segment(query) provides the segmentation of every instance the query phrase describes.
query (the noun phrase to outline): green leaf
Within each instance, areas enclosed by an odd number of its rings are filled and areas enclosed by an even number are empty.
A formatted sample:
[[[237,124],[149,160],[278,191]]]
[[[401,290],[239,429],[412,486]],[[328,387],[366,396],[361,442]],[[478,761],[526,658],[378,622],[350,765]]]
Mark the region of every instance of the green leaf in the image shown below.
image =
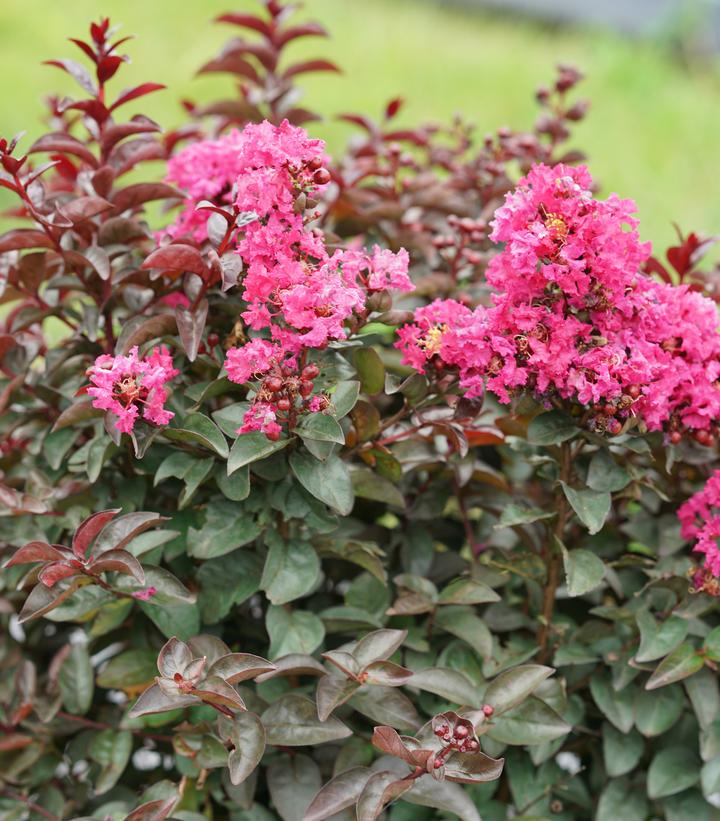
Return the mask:
[[[693,707],[701,729],[706,730],[711,726],[720,713],[720,688],[716,674],[711,672],[708,668],[704,668],[690,678],[685,680],[684,686]]]
[[[326,504],[341,515],[349,515],[352,511],[354,503],[354,497],[350,475],[346,463],[337,456],[332,456],[324,463],[319,461],[306,452],[296,451],[290,455],[290,465],[293,473],[303,487],[313,496]]]
[[[553,668],[540,665],[530,664],[518,666],[503,672],[492,681],[486,690],[483,701],[494,708],[495,715],[500,715],[516,706],[533,693],[534,690],[554,672]]]
[[[178,508],[182,510],[188,504],[199,487],[211,471],[215,462],[214,458],[199,459],[185,452],[175,452],[167,457],[160,465],[155,475],[154,487],[166,478],[174,477],[184,481],[185,485],[180,495]]]
[[[156,653],[152,650],[140,648],[132,648],[113,657],[102,669],[97,678],[98,686],[110,689],[124,689],[128,687],[134,687],[151,684],[157,674]]]
[[[267,556],[260,586],[265,591],[270,602],[275,605],[284,604],[306,595],[314,589],[320,576],[320,561],[314,548],[309,542],[298,540],[285,541],[279,537],[274,537]]]
[[[92,703],[94,690],[94,675],[87,648],[84,643],[72,644],[68,655],[61,666],[58,682],[64,706],[67,711],[74,715],[83,715],[87,713]]]
[[[225,468],[221,467],[215,474],[215,479],[219,488],[225,497],[236,502],[245,500],[250,494],[251,487],[249,466],[246,466],[233,472],[232,476],[228,476]]]
[[[720,661],[720,627],[715,627],[704,640],[703,648],[708,658],[714,661]]]
[[[196,558],[205,559],[215,558],[226,554],[253,541],[263,530],[253,516],[230,501],[223,499],[215,499],[207,506],[205,522],[200,530],[191,527],[188,531],[188,554]]]
[[[678,746],[661,750],[653,759],[648,769],[647,784],[647,793],[652,800],[676,794],[696,784],[700,780],[699,762],[692,752],[685,747]]]
[[[195,412],[187,415],[182,421],[182,427],[164,429],[164,436],[174,441],[197,443],[220,456],[227,459],[229,455],[229,450],[226,438],[218,426],[208,417],[200,413]]]
[[[530,444],[542,446],[557,445],[574,437],[580,430],[571,418],[558,411],[550,411],[536,416],[529,424],[527,432],[527,438]]]
[[[488,585],[470,578],[458,578],[449,583],[438,596],[437,603],[443,605],[468,605],[490,603],[500,601],[500,596]]]
[[[268,744],[279,746],[305,746],[340,740],[351,735],[352,731],[335,717],[331,716],[324,722],[319,720],[315,704],[306,697],[296,693],[287,693],[271,704],[260,717],[266,731]]]
[[[200,587],[198,602],[203,623],[208,624],[215,624],[228,615],[234,605],[243,603],[259,590],[262,570],[262,561],[254,552],[238,550],[219,558],[204,562],[197,572],[197,580]]]
[[[306,414],[302,419],[301,424],[293,431],[303,438],[317,441],[344,444],[345,440],[345,436],[342,429],[336,420],[331,416],[322,413]]]
[[[354,492],[357,497],[383,502],[393,507],[405,509],[405,497],[393,482],[374,471],[368,468],[355,466],[351,472],[352,486]]]
[[[267,457],[289,445],[290,439],[281,439],[277,441],[271,441],[262,432],[250,432],[239,436],[231,448],[227,464],[228,477],[240,468]]]
[[[343,810],[354,805],[362,792],[371,774],[371,770],[366,767],[359,766],[342,771],[323,786],[312,800],[305,813],[304,821],[321,821],[339,813]]]
[[[459,671],[448,668],[431,667],[414,672],[410,686],[430,692],[457,704],[479,708],[482,702],[478,687],[464,674]]]
[[[113,729],[100,731],[93,738],[89,748],[89,754],[91,758],[102,766],[102,770],[93,783],[94,792],[99,795],[107,792],[114,787],[122,775],[128,763],[133,744],[131,731]]]
[[[385,367],[378,353],[372,348],[366,347],[356,349],[353,356],[353,362],[360,378],[361,386],[363,392],[371,395],[379,393],[383,390],[385,382]]]
[[[360,687],[360,683],[347,677],[327,674],[320,679],[316,687],[316,700],[318,716],[324,722],[331,714],[335,708],[347,702],[355,691]]]
[[[352,410],[356,403],[360,392],[360,383],[355,380],[349,380],[347,381],[341,381],[336,385],[334,390],[330,395],[334,417],[338,420],[343,418]]]
[[[688,631],[688,620],[672,615],[663,621],[659,625],[654,616],[646,609],[640,609],[635,616],[640,631],[641,639],[639,648],[635,656],[635,660],[640,663],[653,661],[666,655],[676,648],[684,639]]]
[[[614,690],[607,674],[593,675],[590,681],[590,690],[593,698],[600,712],[622,733],[628,733],[633,726],[635,711],[635,698],[636,690],[630,685],[618,692]]]
[[[564,493],[568,501],[580,520],[587,528],[591,535],[600,531],[610,511],[611,505],[611,496],[609,492],[599,492],[591,489],[581,490],[576,490],[561,482]]]
[[[637,699],[635,724],[638,730],[646,737],[653,737],[661,735],[671,728],[681,716],[686,703],[681,686],[671,685],[656,692],[639,691]]]
[[[627,470],[618,464],[607,449],[602,448],[593,455],[590,463],[586,482],[589,488],[601,492],[615,492],[623,489],[630,481],[630,476]]]
[[[43,454],[48,463],[53,470],[59,470],[65,456],[72,446],[79,435],[80,431],[72,428],[67,427],[53,432],[46,435],[42,445]]]
[[[681,680],[691,676],[704,666],[704,657],[698,653],[692,644],[687,642],[680,645],[661,662],[651,676],[645,686],[645,690],[653,690]]]
[[[569,551],[562,545],[562,549],[568,594],[573,597],[582,595],[596,588],[603,580],[605,572],[604,562],[592,552],[584,549],[577,549]]]
[[[492,636],[484,621],[477,616],[472,607],[460,606],[441,607],[437,612],[435,618],[435,624],[440,628],[464,641],[471,647],[484,659],[489,659],[492,654]]]
[[[643,821],[647,821],[648,815],[648,807],[643,791],[637,789],[637,787],[624,779],[614,779],[606,786],[601,795],[594,821]]]
[[[504,507],[499,520],[495,527],[497,529],[524,525],[551,518],[557,514],[552,511],[544,511],[539,508],[530,508],[516,504],[509,504]]]
[[[167,604],[154,604],[150,602],[140,602],[141,609],[156,626],[165,637],[170,638],[174,636],[186,641],[200,632],[200,621],[198,605],[194,603],[182,602]]]
[[[531,696],[525,701],[497,719],[488,732],[489,737],[501,743],[515,745],[533,745],[553,741],[567,734],[572,728],[553,710],[543,702]]]
[[[720,792],[720,755],[703,764],[700,774],[701,785],[703,794],[706,798]]]
[[[609,723],[603,723],[603,751],[605,766],[608,776],[614,778],[630,772],[635,768],[644,753],[645,745],[644,739],[634,729],[627,733],[622,733]]]
[[[245,781],[254,771],[262,758],[266,744],[266,733],[260,718],[253,712],[245,711],[235,715],[233,719],[221,719],[219,725],[221,737],[230,740],[234,747],[228,757],[228,766],[231,783],[237,785]]]
[[[350,706],[376,723],[390,726],[402,731],[415,732],[421,724],[420,719],[412,701],[402,692],[396,688],[379,685],[364,686],[353,695],[349,702]]]
[[[266,619],[266,626],[271,642],[269,653],[271,660],[293,653],[312,654],[321,644],[325,635],[325,628],[321,619],[313,613],[304,611],[289,611],[283,607],[271,605],[267,610]]]
[[[219,410],[212,412],[211,416],[213,420],[218,426],[228,437],[233,438],[237,437],[237,429],[242,425],[245,415],[250,407],[250,402],[238,402],[224,407]]]
[[[283,821],[303,821],[306,809],[319,790],[322,783],[322,778],[318,766],[310,756],[303,754],[290,756],[285,754],[273,761],[267,769],[266,774],[270,796],[275,809]]]

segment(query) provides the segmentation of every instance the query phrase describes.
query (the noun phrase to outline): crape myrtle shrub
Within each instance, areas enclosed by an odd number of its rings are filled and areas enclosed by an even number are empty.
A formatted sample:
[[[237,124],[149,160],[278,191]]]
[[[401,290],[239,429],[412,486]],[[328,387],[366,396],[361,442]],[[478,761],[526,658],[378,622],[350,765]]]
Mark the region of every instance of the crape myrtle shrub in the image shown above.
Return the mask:
[[[88,40],[74,40],[85,61],[51,60],[78,81],[79,97],[50,100],[50,132],[30,146],[0,141],[1,185],[15,194],[15,228],[0,236],[1,356],[0,573],[0,809],[2,819],[375,819],[507,818],[710,819],[720,793],[719,592],[720,478],[713,476],[720,402],[720,344],[712,278],[698,267],[708,243],[690,233],[660,261],[640,239],[631,200],[599,197],[581,155],[564,147],[572,125],[588,108],[574,96],[579,73],[563,66],[552,88],[539,90],[540,120],[528,134],[505,129],[481,139],[461,120],[446,128],[396,126],[401,100],[391,100],[380,120],[342,115],[358,131],[345,154],[333,160],[312,134],[313,111],[300,107],[296,79],[306,72],[337,70],[323,58],[294,64],[285,53],[297,39],[326,34],[273,0],[259,12],[223,15],[238,34],[200,71],[228,73],[237,83],[230,98],[205,105],[185,102],[188,124],[168,133],[136,109],[162,87],[151,82],[120,92],[114,78],[126,59],[106,19],[92,26]]]

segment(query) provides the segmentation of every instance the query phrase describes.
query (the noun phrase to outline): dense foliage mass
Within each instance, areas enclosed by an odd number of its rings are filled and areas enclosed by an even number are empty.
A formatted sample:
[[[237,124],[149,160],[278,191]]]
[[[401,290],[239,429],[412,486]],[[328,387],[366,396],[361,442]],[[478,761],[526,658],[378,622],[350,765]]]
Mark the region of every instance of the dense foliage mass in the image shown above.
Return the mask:
[[[599,196],[581,154],[563,147],[588,104],[572,99],[580,74],[562,66],[553,87],[537,92],[542,112],[533,132],[500,131],[478,140],[468,125],[397,126],[402,100],[392,100],[378,122],[353,113],[341,116],[359,132],[339,159],[312,135],[313,111],[299,106],[298,75],[337,68],[323,58],[289,63],[285,52],[297,39],[326,34],[276,0],[266,0],[262,12],[222,15],[240,34],[200,71],[227,73],[237,81],[232,97],[207,104],[185,103],[189,123],[169,133],[145,115],[121,116],[161,87],[151,82],[115,93],[108,86],[125,61],[107,19],[91,26],[89,40],[74,40],[86,61],[51,60],[76,80],[84,96],[50,100],[50,131],[28,148],[0,140],[0,185],[15,194],[14,226],[0,237],[0,557],[0,819],[231,819],[235,821],[500,819],[712,819],[720,802],[720,620],[720,473],[714,473],[720,415],[720,340],[713,282],[698,266],[709,243],[690,233],[660,261],[641,238],[632,200]]]

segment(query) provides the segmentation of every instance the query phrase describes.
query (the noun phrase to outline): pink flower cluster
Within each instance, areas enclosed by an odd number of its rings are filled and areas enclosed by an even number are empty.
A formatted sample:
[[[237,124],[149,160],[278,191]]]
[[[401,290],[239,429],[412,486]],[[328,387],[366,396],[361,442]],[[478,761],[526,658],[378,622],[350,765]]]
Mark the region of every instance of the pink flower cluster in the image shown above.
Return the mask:
[[[714,577],[720,577],[720,548],[718,544],[720,537],[720,471],[716,471],[707,482],[703,489],[694,495],[679,508],[677,514],[681,524],[681,533],[684,538],[690,540],[696,540],[694,551],[705,555],[704,566]]]
[[[588,407],[588,425],[600,432],[618,433],[629,416],[638,416],[650,430],[665,428],[676,442],[684,429],[693,429],[703,444],[710,444],[720,412],[720,340],[715,303],[685,287],[659,283],[639,271],[651,248],[639,240],[631,201],[612,196],[602,202],[591,195],[592,178],[585,167],[536,165],[496,213],[491,238],[505,245],[488,266],[487,280],[496,289],[490,307],[480,306],[472,310],[452,300],[438,301],[415,312],[415,323],[400,329],[398,347],[403,350],[405,362],[420,371],[437,366],[457,369],[461,386],[469,396],[479,396],[487,388],[506,404],[517,393],[530,392],[545,403],[572,402]]]
[[[108,411],[117,416],[115,427],[123,433],[131,433],[142,408],[142,416],[147,420],[158,425],[167,425],[174,414],[163,407],[168,397],[165,384],[179,373],[173,366],[172,358],[164,345],[144,358],[139,358],[137,346],[130,349],[127,355],[114,356],[106,354],[99,356],[87,373],[92,385],[86,391],[93,398],[92,407]]]
[[[198,143],[180,152],[172,161],[169,178],[189,192],[187,206],[169,232],[174,238],[191,229],[197,239],[198,223],[193,209],[199,198],[217,196],[219,191],[233,190],[233,206],[240,212],[255,214],[256,219],[245,225],[236,248],[244,263],[243,298],[247,306],[241,317],[253,331],[266,333],[272,341],[258,339],[228,353],[226,366],[230,380],[242,383],[268,372],[272,366],[288,371],[287,378],[302,378],[294,369],[307,349],[322,349],[331,341],[345,339],[350,321],[368,317],[367,295],[391,289],[408,292],[414,287],[408,277],[408,254],[403,249],[397,253],[375,246],[370,254],[359,248],[328,250],[322,231],[309,225],[318,213],[312,210],[331,177],[325,166],[324,142],[309,138],[305,131],[284,121],[279,127],[266,121],[248,126],[223,138]],[[277,434],[278,407],[266,391],[260,391],[240,432],[258,429]]]
[[[207,199],[218,205],[231,204],[233,199],[233,187],[242,169],[240,150],[241,134],[236,129],[216,139],[193,142],[168,161],[167,180],[182,189],[186,195],[185,205],[176,221],[165,230],[173,239],[190,234],[197,243],[207,239],[207,229],[208,211],[196,210],[197,203]]]

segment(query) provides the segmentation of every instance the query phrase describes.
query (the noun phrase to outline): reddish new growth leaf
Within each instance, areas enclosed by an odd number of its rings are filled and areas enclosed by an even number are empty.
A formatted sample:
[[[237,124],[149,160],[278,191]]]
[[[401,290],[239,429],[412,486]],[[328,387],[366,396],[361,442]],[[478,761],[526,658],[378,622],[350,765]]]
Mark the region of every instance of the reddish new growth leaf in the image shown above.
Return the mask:
[[[93,583],[109,590],[114,588],[102,577],[109,572],[129,575],[142,586],[145,581],[145,573],[138,559],[124,548],[132,539],[161,522],[163,518],[154,513],[136,512],[117,518],[118,509],[111,509],[94,514],[84,521],[75,532],[71,546],[53,545],[40,541],[32,541],[17,550],[7,563],[6,567],[25,564],[41,564],[38,569],[29,574],[29,578],[36,577],[39,583],[29,596],[20,619],[25,620],[44,614],[58,605],[65,599],[70,591],[79,585]],[[75,580],[70,587],[60,584],[69,579]],[[128,594],[117,592],[121,597]]]

